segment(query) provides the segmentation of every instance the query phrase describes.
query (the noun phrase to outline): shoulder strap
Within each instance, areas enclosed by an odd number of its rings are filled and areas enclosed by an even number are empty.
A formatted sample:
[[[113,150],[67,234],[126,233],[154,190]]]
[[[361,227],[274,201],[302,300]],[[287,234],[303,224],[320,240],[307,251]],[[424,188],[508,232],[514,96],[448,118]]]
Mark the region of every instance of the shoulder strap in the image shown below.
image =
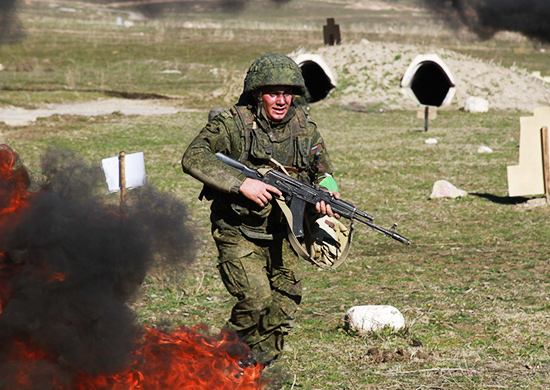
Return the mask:
[[[244,161],[248,160],[252,140],[251,138],[252,130],[257,127],[257,125],[253,117],[245,106],[234,105],[230,110],[240,131],[242,140],[241,145],[242,149],[241,154],[238,158],[239,161]]]
[[[300,128],[304,129],[304,130],[307,135],[308,131],[308,115],[302,107],[296,107],[295,112],[296,110],[296,115],[298,119],[300,126]]]
[[[233,117],[241,135],[241,156],[234,156],[240,161],[244,161],[248,159],[248,154],[250,150],[250,130],[245,119],[246,114],[242,106],[233,105],[229,111]]]

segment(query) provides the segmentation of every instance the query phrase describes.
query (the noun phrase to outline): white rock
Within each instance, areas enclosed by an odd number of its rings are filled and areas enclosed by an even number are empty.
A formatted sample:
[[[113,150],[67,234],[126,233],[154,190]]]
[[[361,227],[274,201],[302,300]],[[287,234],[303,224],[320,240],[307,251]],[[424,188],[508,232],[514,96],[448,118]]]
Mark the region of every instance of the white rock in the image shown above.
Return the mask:
[[[360,333],[372,331],[388,326],[393,328],[396,330],[402,329],[405,325],[405,321],[403,316],[397,308],[389,305],[367,305],[363,306],[354,306],[349,309],[346,314],[346,320],[350,329],[354,330]]]
[[[438,143],[437,139],[433,138],[429,138],[425,140],[425,143],[428,144],[436,144]]]
[[[470,112],[475,113],[484,112],[488,112],[489,107],[489,103],[486,99],[480,98],[482,97],[469,96],[466,100],[464,108],[464,110]]]
[[[484,146],[479,146],[478,150],[476,151],[479,153],[493,153],[493,151],[490,147]]]
[[[535,71],[530,74],[534,77],[547,83],[550,83],[550,77],[548,76],[542,76],[540,71]]]
[[[463,197],[467,195],[466,191],[459,189],[449,182],[445,180],[437,180],[434,184],[430,197],[431,199],[440,198],[454,198]]]

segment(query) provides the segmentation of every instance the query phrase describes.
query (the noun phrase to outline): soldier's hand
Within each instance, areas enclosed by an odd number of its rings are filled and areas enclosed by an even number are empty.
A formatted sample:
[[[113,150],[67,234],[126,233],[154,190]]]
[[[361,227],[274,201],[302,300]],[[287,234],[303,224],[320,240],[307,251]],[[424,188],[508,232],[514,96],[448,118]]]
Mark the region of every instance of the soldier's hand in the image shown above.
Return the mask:
[[[340,218],[340,215],[333,213],[333,212],[329,204],[327,204],[323,201],[321,201],[316,203],[315,207],[317,212],[331,217],[333,216],[336,218]],[[329,191],[333,196],[336,199],[340,199],[340,193],[335,191]]]
[[[258,180],[250,178],[246,178],[239,188],[239,190],[244,196],[253,201],[261,207],[265,207],[273,198],[273,194],[278,196],[282,196],[281,191],[275,187]]]

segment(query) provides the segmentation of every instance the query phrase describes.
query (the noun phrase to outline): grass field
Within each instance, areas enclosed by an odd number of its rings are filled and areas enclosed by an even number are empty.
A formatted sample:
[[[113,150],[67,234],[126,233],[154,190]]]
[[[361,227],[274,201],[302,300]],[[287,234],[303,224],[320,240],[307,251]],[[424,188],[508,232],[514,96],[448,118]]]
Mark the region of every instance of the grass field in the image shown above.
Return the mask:
[[[375,113],[358,112],[327,102],[311,108],[330,150],[343,198],[375,216],[377,223],[386,228],[398,221],[399,232],[414,242],[409,248],[357,225],[350,259],[334,272],[317,269],[304,261],[300,270],[306,289],[294,332],[288,338],[288,349],[275,369],[285,373],[284,389],[546,389],[550,387],[550,274],[547,238],[550,234],[548,206],[533,207],[530,198],[508,197],[506,166],[518,164],[519,118],[533,113],[506,110],[473,115],[460,110],[440,110],[426,134],[415,112],[400,110]],[[2,64],[0,106],[35,107],[43,103],[86,101],[106,95],[101,91],[120,91],[132,94],[156,94],[177,97],[168,102],[198,111],[160,116],[127,116],[116,114],[90,117],[54,116],[18,128],[0,124],[1,141],[17,149],[26,165],[38,176],[40,156],[53,141],[72,149],[92,165],[125,149],[126,153],[144,151],[149,182],[162,191],[169,192],[187,205],[198,246],[196,260],[187,268],[158,265],[148,275],[140,296],[132,305],[144,325],[164,323],[189,325],[206,324],[214,330],[222,327],[233,304],[216,273],[216,251],[209,232],[208,204],[197,200],[202,185],[182,173],[179,161],[188,143],[205,123],[209,109],[226,103],[223,97],[211,93],[228,79],[242,73],[256,56],[273,51],[288,53],[300,47],[314,48],[323,44],[321,31],[327,17],[336,17],[342,27],[344,39],[417,43],[444,47],[489,61],[550,73],[550,62],[544,45],[504,37],[482,42],[465,33],[457,37],[425,12],[344,9],[346,1],[322,2],[295,0],[277,8],[269,2],[253,2],[240,13],[200,12],[194,8],[180,13],[166,12],[157,18],[126,28],[115,25],[116,14],[99,10],[90,4],[67,1],[59,4],[76,8],[76,12],[64,12],[43,2],[29,1],[19,13],[28,35],[24,41],[0,48]],[[405,315],[406,329],[396,332],[384,330],[363,336],[344,330],[343,316],[352,305],[394,305]],[[433,182],[445,178],[470,194],[460,199],[429,200]],[[477,154],[480,145],[492,147],[494,154]],[[178,69],[181,74],[161,74],[162,69]],[[437,145],[425,144],[426,138],[437,138]]]

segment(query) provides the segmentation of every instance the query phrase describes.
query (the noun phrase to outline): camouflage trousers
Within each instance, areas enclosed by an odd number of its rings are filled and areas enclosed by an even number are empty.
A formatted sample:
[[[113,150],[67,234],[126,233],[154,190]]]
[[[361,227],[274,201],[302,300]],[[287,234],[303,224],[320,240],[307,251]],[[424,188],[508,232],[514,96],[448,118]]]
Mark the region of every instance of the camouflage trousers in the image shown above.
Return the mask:
[[[230,319],[226,322],[227,327],[237,332],[251,348],[256,360],[265,363],[276,359],[283,350],[284,338],[292,328],[298,306],[302,297],[302,284],[296,273],[298,257],[293,251],[287,239],[281,240],[253,240],[246,238],[237,228],[224,229],[215,226],[212,233],[219,252],[218,268],[225,286],[230,294],[238,299],[232,310]]]

